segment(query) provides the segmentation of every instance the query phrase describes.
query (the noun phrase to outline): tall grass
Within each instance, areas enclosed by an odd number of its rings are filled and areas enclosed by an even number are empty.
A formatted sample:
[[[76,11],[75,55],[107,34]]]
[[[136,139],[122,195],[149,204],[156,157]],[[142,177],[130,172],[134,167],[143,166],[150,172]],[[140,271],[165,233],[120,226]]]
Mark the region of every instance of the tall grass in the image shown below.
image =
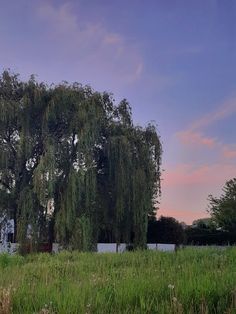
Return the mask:
[[[181,250],[176,253],[165,253],[149,251],[131,252],[120,254],[105,254],[70,252],[63,252],[57,255],[42,254],[30,255],[24,257],[18,256],[0,255],[0,313],[39,313],[43,314],[56,313],[148,313],[164,313],[168,314],[175,313],[214,313],[225,314],[236,313],[236,248],[230,248],[225,250],[212,249],[200,250],[189,249]],[[5,305],[5,312],[1,309]]]

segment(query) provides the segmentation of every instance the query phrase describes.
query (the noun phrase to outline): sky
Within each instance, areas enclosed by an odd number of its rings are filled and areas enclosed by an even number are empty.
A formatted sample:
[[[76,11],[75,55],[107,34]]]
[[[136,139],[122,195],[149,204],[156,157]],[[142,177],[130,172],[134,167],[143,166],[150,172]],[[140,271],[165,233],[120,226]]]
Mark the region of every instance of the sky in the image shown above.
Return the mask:
[[[56,0],[14,1],[0,0],[0,70],[8,68],[17,73],[25,80],[32,74],[37,75],[37,79],[48,83],[66,81],[92,85],[95,90],[112,92],[117,103],[123,98],[127,99],[132,107],[134,123],[144,126],[149,122],[155,122],[163,145],[162,168],[162,193],[158,215],[172,216],[189,224],[196,219],[207,217],[208,195],[219,196],[226,181],[236,176],[236,36],[236,0],[206,0],[146,0],[115,1],[109,0]]]

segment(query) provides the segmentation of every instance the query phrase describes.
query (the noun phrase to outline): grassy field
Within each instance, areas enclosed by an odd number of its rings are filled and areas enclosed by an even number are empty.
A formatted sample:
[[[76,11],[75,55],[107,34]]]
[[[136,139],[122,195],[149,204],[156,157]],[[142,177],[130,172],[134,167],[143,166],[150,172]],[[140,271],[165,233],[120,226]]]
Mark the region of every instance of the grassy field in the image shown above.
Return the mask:
[[[129,252],[121,254],[105,254],[69,252],[63,252],[57,255],[42,254],[30,255],[24,257],[18,256],[0,255],[0,313],[45,313],[128,313],[216,313],[223,314],[236,313],[236,248],[230,248],[225,250],[207,249],[201,250],[187,249],[181,250],[176,253],[166,253],[147,251],[141,252]]]

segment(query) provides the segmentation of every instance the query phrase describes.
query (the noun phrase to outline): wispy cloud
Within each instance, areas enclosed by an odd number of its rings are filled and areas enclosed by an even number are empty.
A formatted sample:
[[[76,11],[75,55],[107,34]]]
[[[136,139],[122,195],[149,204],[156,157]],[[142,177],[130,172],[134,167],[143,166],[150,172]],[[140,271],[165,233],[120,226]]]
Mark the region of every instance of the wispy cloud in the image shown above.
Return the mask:
[[[183,56],[194,55],[192,56],[198,55],[204,52],[204,47],[201,45],[191,45],[189,46],[183,46],[177,47],[175,46],[170,49],[165,50],[165,53],[171,56]]]
[[[220,184],[224,182],[225,178],[230,178],[235,171],[235,164],[225,164],[218,162],[219,163],[201,165],[197,167],[191,164],[180,164],[172,168],[170,167],[163,176],[164,177],[163,182],[163,187],[178,186],[185,186],[186,188],[191,185],[211,185]]]
[[[178,132],[177,135],[180,140],[183,144],[192,145],[196,147],[196,145],[199,146],[205,146],[209,148],[211,148],[215,147],[218,143],[216,139],[211,137],[208,137],[199,132],[195,132],[191,130],[187,130],[187,131]]]
[[[104,43],[107,44],[123,44],[123,37],[122,39],[121,35],[113,33],[109,33],[111,34],[107,34],[104,38]]]
[[[100,22],[89,21],[85,21],[78,11],[75,12],[71,4],[55,5],[48,2],[43,2],[38,8],[38,16],[47,24],[48,32],[51,41],[57,43],[63,53],[64,58],[76,58],[80,69],[86,65],[94,74],[103,73],[103,77],[110,78],[116,74],[116,80],[124,83],[132,83],[140,79],[143,71],[143,60],[138,48],[121,34],[113,32]]]
[[[227,100],[220,106],[214,111],[207,114],[191,123],[190,128],[192,130],[200,130],[210,126],[215,123],[230,116],[231,114],[236,113],[236,98],[234,97]]]
[[[226,163],[219,162],[211,164],[206,164],[197,166],[194,164],[189,163],[185,164],[183,163],[173,166],[169,166],[163,174],[162,189],[163,192],[159,212],[158,210],[158,215],[166,215],[176,217],[178,220],[190,223],[194,220],[199,218],[208,216],[207,209],[208,208],[207,199],[209,194],[220,195],[223,184],[235,174],[235,164],[231,163]]]
[[[186,129],[180,131],[175,134],[175,139],[179,139],[176,144],[178,148],[182,153],[181,158],[185,157],[186,163],[181,160],[176,160],[174,166],[167,165],[166,170],[163,175],[163,197],[161,203],[161,209],[159,214],[163,214],[167,213],[179,219],[190,223],[191,220],[206,216],[207,202],[207,197],[209,194],[218,195],[221,193],[221,189],[226,181],[235,176],[236,162],[236,143],[230,144],[225,143],[222,139],[207,135],[207,131],[213,126],[221,120],[225,120],[236,113],[236,98],[232,98],[226,101],[213,112],[206,114],[192,122]]]
[[[38,10],[38,12],[41,17],[45,20],[50,22],[52,26],[54,26],[58,33],[65,34],[69,32],[72,34],[78,31],[77,19],[75,15],[72,13],[72,9],[70,4],[68,3],[62,4],[61,6],[55,7],[51,3],[47,2],[43,2],[39,5]]]
[[[224,144],[219,141],[216,137],[210,137],[204,134],[205,130],[214,124],[221,120],[225,119],[229,117],[236,112],[236,98],[231,98],[223,103],[223,104],[214,111],[205,115],[198,119],[192,122],[186,130],[180,131],[176,133],[177,138],[179,139],[182,144],[188,145],[192,145],[203,146],[210,149],[218,147],[220,150],[226,150]]]
[[[236,158],[236,147],[232,148],[231,145],[225,145],[224,149],[223,150],[223,156],[228,159],[232,159]]]

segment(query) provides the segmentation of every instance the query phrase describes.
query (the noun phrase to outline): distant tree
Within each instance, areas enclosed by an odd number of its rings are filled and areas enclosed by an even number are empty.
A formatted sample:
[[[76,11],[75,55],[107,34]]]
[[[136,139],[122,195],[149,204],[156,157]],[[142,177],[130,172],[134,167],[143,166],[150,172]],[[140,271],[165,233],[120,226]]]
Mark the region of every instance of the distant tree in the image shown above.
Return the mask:
[[[159,220],[155,221],[151,220],[149,223],[147,241],[150,243],[171,243],[180,244],[184,242],[184,230],[182,225],[175,218],[171,217],[165,217],[161,216]]]
[[[183,221],[180,222],[180,223],[184,230],[186,229],[188,225]]]
[[[194,220],[192,224],[192,227],[196,227],[204,229],[211,228],[213,227],[213,222],[211,218],[199,218],[201,219]]]
[[[231,232],[235,232],[236,228],[236,178],[234,178],[226,182],[225,186],[223,187],[223,191],[222,195],[218,198],[211,195],[209,197],[209,211],[211,215],[213,221],[215,222],[216,226],[220,228],[225,231]]]
[[[236,242],[236,232],[228,232],[214,228],[214,224],[213,226],[207,226],[209,227],[203,226],[191,226],[187,227],[185,231],[186,239],[186,243],[192,245],[222,245],[235,244]]]

